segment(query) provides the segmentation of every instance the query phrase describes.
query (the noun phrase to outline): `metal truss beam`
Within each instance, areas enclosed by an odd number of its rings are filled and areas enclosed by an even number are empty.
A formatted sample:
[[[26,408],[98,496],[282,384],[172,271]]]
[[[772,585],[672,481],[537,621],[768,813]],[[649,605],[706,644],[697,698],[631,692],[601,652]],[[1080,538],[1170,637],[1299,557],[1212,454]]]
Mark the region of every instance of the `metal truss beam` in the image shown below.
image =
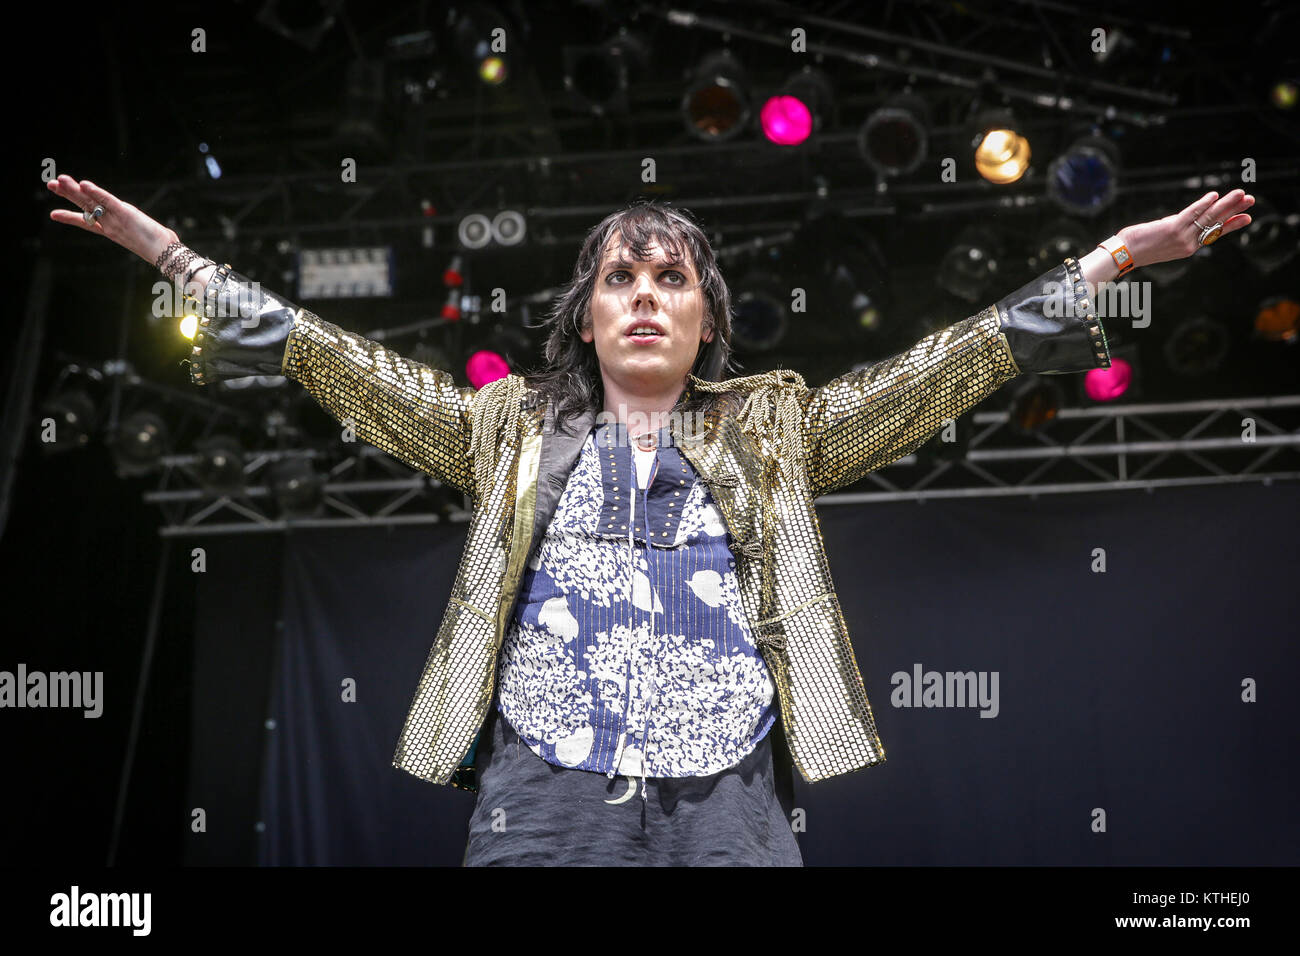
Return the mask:
[[[831,494],[816,500],[822,506],[947,498],[970,498],[1112,491],[1256,481],[1266,483],[1300,480],[1300,461],[1268,470],[1264,466],[1287,452],[1300,453],[1300,395],[1063,409],[1052,429],[1028,438],[1015,432],[1008,412],[975,412],[971,417],[975,431],[963,458],[938,461],[924,453],[907,456],[867,477],[877,490]],[[204,488],[199,478],[197,454],[164,457],[159,489],[144,493],[144,501],[160,506],[167,522],[159,531],[164,538],[275,532],[292,529],[390,526],[468,521],[471,511],[465,497],[367,445],[359,445],[335,461],[327,452],[308,450],[251,452],[245,468],[246,488],[239,494],[225,494]],[[268,465],[294,456],[327,464],[321,512],[305,518],[278,515]],[[1064,463],[1073,469],[1069,475],[1046,476],[1049,468]],[[1242,438],[1241,419],[1253,420],[1253,441]],[[384,469],[388,478],[362,477],[367,467]],[[1067,438],[1055,429],[1073,425],[1076,433]],[[1206,456],[1216,453],[1226,456],[1222,463]]]
[[[1025,446],[1026,437],[1016,432],[1009,411],[973,413],[974,434],[963,456],[940,459],[924,454],[913,454],[867,477],[877,490],[836,493],[819,498],[817,504],[834,505],[961,497],[993,497],[1124,490],[1255,481],[1267,483],[1300,479],[1297,467],[1265,469],[1265,465],[1287,451],[1300,453],[1300,396],[1264,396],[1241,398],[1061,409],[1051,427],[1032,436],[1037,444]],[[1069,474],[1047,479],[1048,470],[1063,465]],[[1223,461],[1212,460],[1210,453],[1221,453]]]

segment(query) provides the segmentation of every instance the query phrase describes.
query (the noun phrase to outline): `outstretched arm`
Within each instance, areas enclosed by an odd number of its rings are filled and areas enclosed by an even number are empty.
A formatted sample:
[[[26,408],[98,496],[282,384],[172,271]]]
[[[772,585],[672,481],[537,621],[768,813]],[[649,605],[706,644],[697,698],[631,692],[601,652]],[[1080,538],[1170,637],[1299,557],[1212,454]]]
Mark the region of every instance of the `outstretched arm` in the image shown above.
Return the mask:
[[[819,388],[807,389],[800,395],[806,468],[814,496],[854,483],[872,471],[916,450],[949,419],[955,419],[1019,373],[1067,373],[1110,367],[1109,346],[1095,307],[1097,284],[1114,279],[1119,269],[1110,253],[1098,247],[1080,260],[1069,259],[974,315],[927,336],[907,351],[837,378]],[[1254,200],[1238,189],[1222,197],[1211,192],[1175,215],[1122,229],[1119,234],[1137,267],[1190,256],[1199,248],[1197,219],[1203,227],[1222,222],[1222,235],[1245,227],[1251,220],[1244,212]]]
[[[337,327],[225,266],[206,265],[194,272],[184,289],[201,303],[201,321],[191,356],[191,378],[195,385],[250,375],[282,374],[302,384],[334,418],[353,427],[359,438],[472,497],[477,496],[470,449],[473,388],[457,387],[450,374],[406,359],[379,344]],[[51,219],[105,236],[154,265],[178,240],[175,233],[91,182],[62,176],[49,184],[50,190],[87,211],[102,207],[103,214],[88,223],[81,213],[54,209]]]

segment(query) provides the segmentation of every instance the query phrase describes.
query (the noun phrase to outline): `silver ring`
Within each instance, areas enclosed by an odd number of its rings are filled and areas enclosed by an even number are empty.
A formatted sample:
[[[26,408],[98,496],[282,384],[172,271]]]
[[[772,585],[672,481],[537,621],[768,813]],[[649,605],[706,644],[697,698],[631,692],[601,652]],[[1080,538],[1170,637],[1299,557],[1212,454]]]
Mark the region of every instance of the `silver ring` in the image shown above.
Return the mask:
[[[83,211],[83,219],[87,224],[103,216],[105,211],[102,205],[96,205],[93,210]]]
[[[1209,245],[1218,239],[1222,231],[1223,222],[1217,222],[1212,226],[1203,228],[1198,240],[1198,246],[1204,246]]]
[[[1195,225],[1198,229],[1204,230],[1206,227],[1202,226],[1197,219],[1194,218],[1193,221]]]

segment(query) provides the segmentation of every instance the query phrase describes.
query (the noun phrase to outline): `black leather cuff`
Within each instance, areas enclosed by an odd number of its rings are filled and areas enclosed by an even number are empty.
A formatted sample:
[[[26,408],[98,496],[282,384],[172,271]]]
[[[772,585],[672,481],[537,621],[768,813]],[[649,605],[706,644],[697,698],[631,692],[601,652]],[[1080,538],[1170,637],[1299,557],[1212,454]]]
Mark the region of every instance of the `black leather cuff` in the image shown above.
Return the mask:
[[[201,317],[190,358],[191,382],[201,385],[227,379],[257,375],[282,375],[285,349],[297,315],[301,310],[294,304],[262,289],[259,284],[234,271],[228,263],[219,267],[204,290]]]
[[[1087,371],[1096,368],[1110,368],[1111,358],[1105,332],[1096,313],[1096,304],[1090,297],[1077,259],[1067,258],[1063,264],[1045,273],[996,303],[995,307],[1005,336],[1021,373],[1058,374]]]

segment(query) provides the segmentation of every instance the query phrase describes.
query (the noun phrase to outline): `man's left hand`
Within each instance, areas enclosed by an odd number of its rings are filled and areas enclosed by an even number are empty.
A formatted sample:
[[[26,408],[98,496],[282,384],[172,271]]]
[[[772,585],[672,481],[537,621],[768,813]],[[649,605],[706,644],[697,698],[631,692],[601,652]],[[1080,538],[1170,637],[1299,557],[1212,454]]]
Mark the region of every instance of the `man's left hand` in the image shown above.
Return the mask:
[[[1124,227],[1117,233],[1127,247],[1137,267],[1189,257],[1200,248],[1199,238],[1203,227],[1210,227],[1222,222],[1221,238],[1250,224],[1252,218],[1243,212],[1254,204],[1254,197],[1245,193],[1243,189],[1235,189],[1222,197],[1216,192],[1210,192],[1181,211],[1157,220]]]

